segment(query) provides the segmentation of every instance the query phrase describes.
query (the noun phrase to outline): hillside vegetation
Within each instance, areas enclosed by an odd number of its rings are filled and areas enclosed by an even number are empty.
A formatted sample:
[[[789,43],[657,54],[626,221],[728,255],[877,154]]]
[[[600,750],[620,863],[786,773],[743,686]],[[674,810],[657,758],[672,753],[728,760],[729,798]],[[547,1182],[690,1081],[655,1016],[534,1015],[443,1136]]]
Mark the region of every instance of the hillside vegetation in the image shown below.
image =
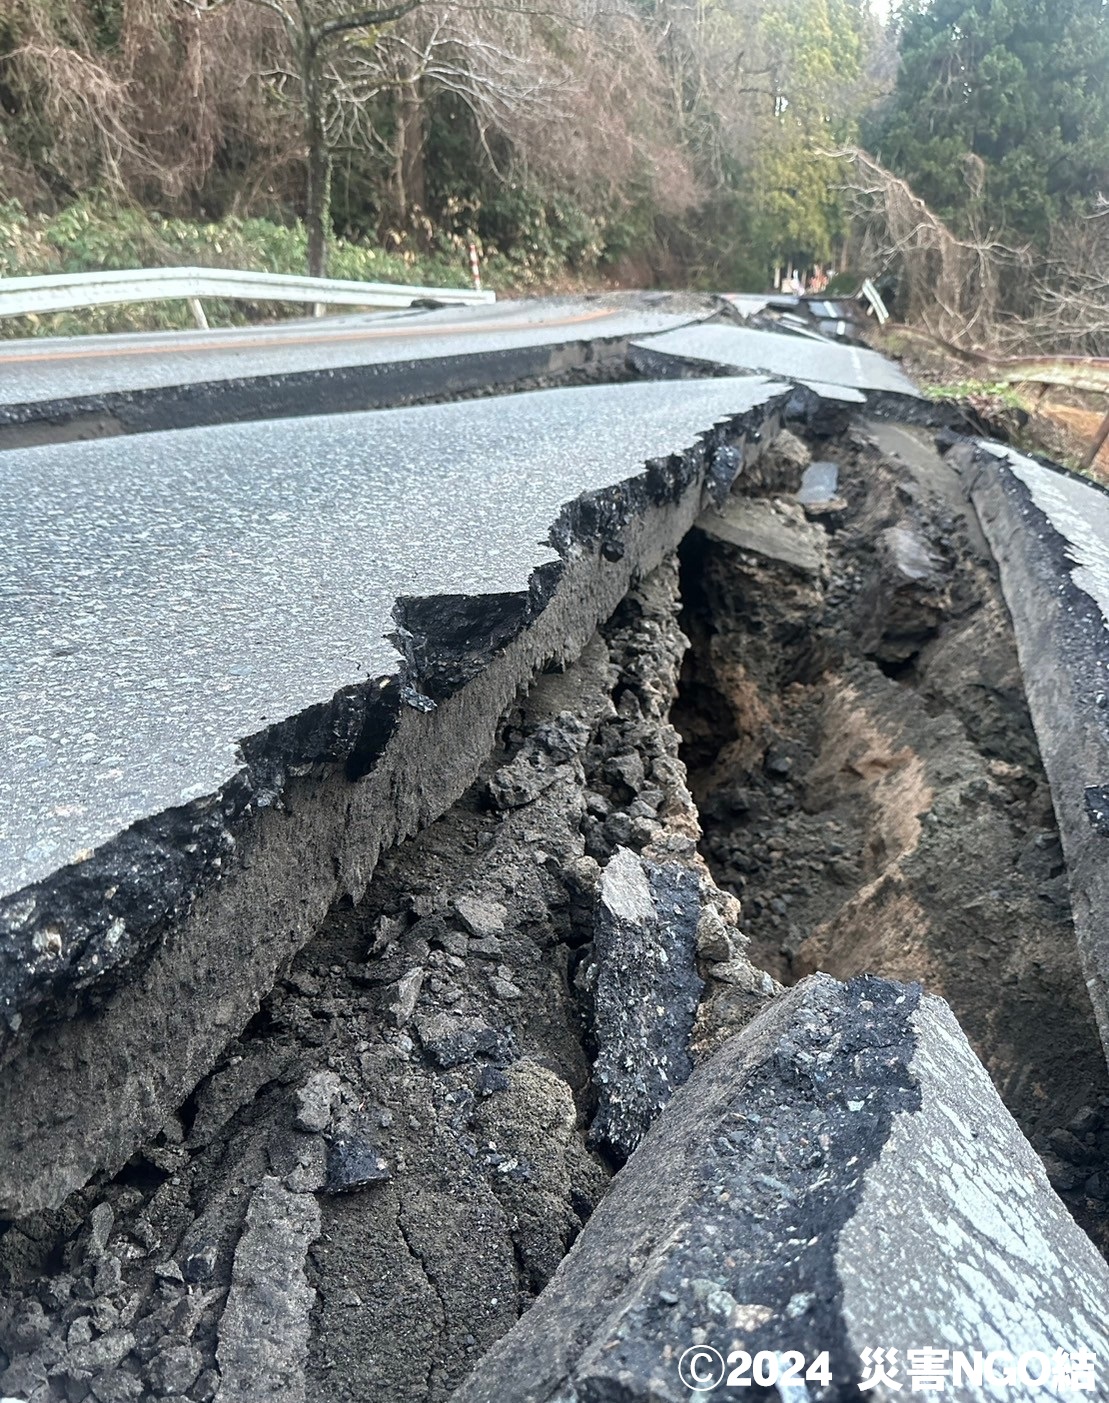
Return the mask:
[[[469,280],[469,246],[476,247],[488,285],[508,289],[614,283],[764,289],[776,268],[850,267],[882,277],[900,312],[950,336],[987,340],[1018,318],[1038,317],[1076,345],[1097,346],[1109,335],[1109,217],[1098,195],[1109,194],[1109,22],[1105,0],[909,0],[890,17],[859,0],[413,0],[371,6],[357,0],[4,0],[0,10],[0,274],[154,263],[218,263],[447,284]]]

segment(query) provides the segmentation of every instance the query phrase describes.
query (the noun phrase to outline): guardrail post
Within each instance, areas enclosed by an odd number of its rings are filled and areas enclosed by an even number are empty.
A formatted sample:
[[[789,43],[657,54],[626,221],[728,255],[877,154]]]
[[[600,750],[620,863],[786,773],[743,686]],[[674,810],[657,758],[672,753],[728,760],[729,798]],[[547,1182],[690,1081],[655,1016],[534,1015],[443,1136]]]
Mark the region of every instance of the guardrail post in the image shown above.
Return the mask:
[[[209,330],[209,325],[201,302],[198,297],[190,297],[187,300],[197,328],[201,330]]]
[[[1093,440],[1083,463],[1084,468],[1088,470],[1092,469],[1102,447],[1109,438],[1109,412],[1107,412]]]

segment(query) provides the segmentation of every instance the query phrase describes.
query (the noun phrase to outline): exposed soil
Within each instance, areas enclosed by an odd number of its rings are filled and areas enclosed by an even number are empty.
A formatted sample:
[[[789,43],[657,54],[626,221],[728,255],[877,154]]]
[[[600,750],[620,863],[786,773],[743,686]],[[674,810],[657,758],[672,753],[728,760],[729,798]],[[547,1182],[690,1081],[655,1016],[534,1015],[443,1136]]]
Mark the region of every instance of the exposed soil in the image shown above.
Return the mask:
[[[795,498],[810,449],[790,435],[783,438],[750,491],[690,535],[682,550],[683,626],[692,640],[675,717],[705,833],[702,849],[719,884],[740,897],[753,960],[786,983],[818,968],[844,978],[863,971],[919,982],[948,1000],[1010,1109],[1046,1161],[1055,1186],[1104,1251],[1108,1245],[1109,1082],[1074,943],[1065,871],[1049,793],[1024,700],[1011,628],[986,551],[954,470],[943,462],[922,432],[876,423],[812,447],[816,457],[839,466],[837,499],[804,507]]]
[[[1019,391],[1019,408],[1010,394],[1003,396],[983,386],[968,390],[950,403],[968,416],[968,422],[975,418],[986,433],[1031,453],[1043,454],[1055,462],[1076,466],[1083,461],[1107,410],[1100,397],[1060,387],[1010,387]],[[920,385],[951,388],[990,374],[982,362],[957,354],[927,335],[900,326],[871,335],[878,349],[901,362],[907,373]],[[1104,445],[1097,457],[1092,475],[1104,481],[1109,475],[1109,444]]]
[[[1039,414],[1061,425],[1070,439],[1070,447],[1076,456],[1084,458],[1105,417],[1105,412],[1045,400],[1039,407]],[[1093,465],[1095,474],[1103,479],[1109,477],[1109,440],[1100,449]]]

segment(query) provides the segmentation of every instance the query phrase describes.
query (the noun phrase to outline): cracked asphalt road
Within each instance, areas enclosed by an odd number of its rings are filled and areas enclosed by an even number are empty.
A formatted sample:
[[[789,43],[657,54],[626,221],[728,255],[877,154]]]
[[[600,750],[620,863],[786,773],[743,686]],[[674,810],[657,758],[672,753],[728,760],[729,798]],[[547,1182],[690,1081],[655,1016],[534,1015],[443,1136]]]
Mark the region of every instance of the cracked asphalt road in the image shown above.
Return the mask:
[[[11,452],[0,458],[0,618],[0,674],[8,701],[0,728],[0,748],[9,759],[0,782],[0,892],[9,893],[48,875],[141,818],[214,791],[237,771],[241,739],[369,677],[393,674],[399,657],[387,639],[397,596],[524,591],[534,568],[557,557],[544,542],[562,504],[639,472],[645,460],[689,447],[715,422],[764,403],[784,388],[766,380],[736,378],[594,387],[356,415],[235,425]]]
[[[30,404],[194,383],[470,355],[599,338],[648,335],[684,325],[704,313],[652,311],[615,299],[549,299],[531,302],[508,301],[486,306],[358,315],[220,330],[0,341],[0,368],[3,400],[7,405]]]

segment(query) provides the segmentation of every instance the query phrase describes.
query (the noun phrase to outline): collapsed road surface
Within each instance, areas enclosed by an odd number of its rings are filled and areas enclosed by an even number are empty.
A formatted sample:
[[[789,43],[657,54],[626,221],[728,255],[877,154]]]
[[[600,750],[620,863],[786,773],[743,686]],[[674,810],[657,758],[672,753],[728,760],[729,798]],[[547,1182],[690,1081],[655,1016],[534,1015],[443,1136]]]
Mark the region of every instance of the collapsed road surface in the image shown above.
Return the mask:
[[[754,378],[586,389],[346,418],[239,426],[4,455],[5,674],[14,705],[6,712],[2,797],[0,1003],[6,1027],[0,1114],[5,1136],[0,1203],[13,1212],[56,1202],[101,1165],[116,1169],[190,1089],[336,898],[361,891],[380,848],[440,813],[471,781],[505,705],[538,666],[574,655],[639,573],[671,551],[699,510],[706,481],[725,491],[742,463],[743,438],[767,431],[787,387]],[[101,1114],[105,1094],[117,1100],[113,1117]]]
[[[883,398],[894,397],[903,410],[920,397],[915,385],[888,359],[868,349],[845,345],[822,344],[804,338],[716,323],[683,326],[645,339],[636,339],[632,346],[632,362],[645,370],[660,368],[667,361],[682,362],[703,372],[707,366],[767,374],[787,379],[833,401],[874,405],[875,392]]]
[[[9,626],[2,975],[7,1014],[0,1074],[0,1395],[24,1400],[513,1399],[635,1403],[692,1397],[681,1356],[695,1349],[699,1398],[733,1397],[725,1365],[779,1403],[918,1395],[917,1351],[961,1356],[948,1392],[964,1399],[1109,1397],[1109,1268],[1057,1198],[1104,1244],[1109,1086],[1070,924],[1094,910],[1085,866],[1062,867],[1051,808],[1061,804],[1047,734],[1018,610],[1014,640],[966,486],[999,460],[970,442],[941,462],[924,435],[852,415],[927,412],[891,368],[779,347],[787,382],[747,375],[733,350],[659,357],[718,377],[555,391],[471,403],[13,451],[0,458]],[[972,841],[978,893],[944,875],[958,860],[960,826]],[[808,961],[834,972],[786,990]],[[1021,585],[998,544],[1006,599]]]

